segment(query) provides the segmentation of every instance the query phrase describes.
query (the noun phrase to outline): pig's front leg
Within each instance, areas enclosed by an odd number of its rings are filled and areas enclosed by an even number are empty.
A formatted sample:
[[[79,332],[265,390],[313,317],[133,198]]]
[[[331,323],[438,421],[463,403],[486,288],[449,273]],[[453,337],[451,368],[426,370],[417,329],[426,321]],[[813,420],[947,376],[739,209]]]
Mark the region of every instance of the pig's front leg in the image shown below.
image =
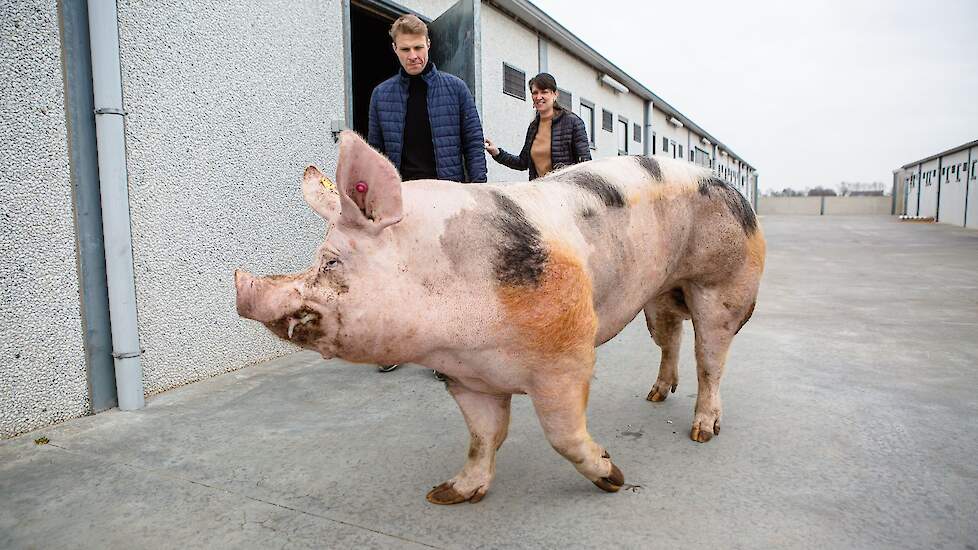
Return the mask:
[[[455,504],[467,501],[475,503],[481,500],[486,493],[494,476],[496,452],[507,436],[510,416],[511,395],[494,395],[473,391],[450,379],[446,384],[448,389],[460,407],[470,432],[470,443],[467,460],[463,468],[456,476],[434,488],[427,495],[427,500],[435,504]]]
[[[601,489],[608,492],[617,492],[625,482],[621,470],[611,461],[609,453],[595,442],[587,431],[586,414],[591,368],[574,370],[578,365],[568,365],[560,374],[554,373],[546,377],[539,377],[530,395],[546,436],[552,447],[572,463],[579,472]]]

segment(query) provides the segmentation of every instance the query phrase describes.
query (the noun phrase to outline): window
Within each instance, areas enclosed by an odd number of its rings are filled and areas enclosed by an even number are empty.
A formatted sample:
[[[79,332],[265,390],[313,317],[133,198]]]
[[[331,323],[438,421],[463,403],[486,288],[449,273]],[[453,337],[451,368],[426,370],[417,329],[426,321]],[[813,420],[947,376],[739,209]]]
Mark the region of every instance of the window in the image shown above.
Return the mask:
[[[652,147],[652,154],[655,155],[656,153],[656,144],[657,146],[656,134],[653,132],[651,136],[650,140]]]
[[[633,125],[633,140],[638,143],[642,143],[642,137],[641,126],[635,122]]]
[[[684,158],[683,147],[682,145],[678,145],[678,158]]]
[[[613,114],[609,111],[602,109],[602,129],[609,132],[613,132]]]
[[[509,65],[503,62],[503,92],[524,101],[526,100],[526,91],[525,72]]]
[[[971,179],[976,179],[976,165],[978,165],[978,161],[972,161],[971,170]]]
[[[559,97],[557,101],[563,107],[572,112],[573,112],[573,96],[571,92],[558,88]]]
[[[662,149],[663,153],[668,153],[669,151],[669,141],[667,137],[663,137],[662,140]]]
[[[595,136],[594,132],[595,124],[595,115],[594,104],[582,98],[580,101],[580,107],[579,114],[584,122],[590,145],[593,149],[595,146]]]
[[[618,138],[618,149],[619,155],[628,155],[628,150],[629,124],[628,120],[621,117],[619,117],[619,130],[617,138]]]

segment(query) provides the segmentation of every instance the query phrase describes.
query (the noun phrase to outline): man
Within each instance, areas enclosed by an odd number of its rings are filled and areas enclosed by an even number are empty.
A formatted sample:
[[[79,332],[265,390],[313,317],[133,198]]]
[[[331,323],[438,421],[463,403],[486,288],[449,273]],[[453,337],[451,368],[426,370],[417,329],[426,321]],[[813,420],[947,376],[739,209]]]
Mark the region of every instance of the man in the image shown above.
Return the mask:
[[[390,30],[393,48],[401,64],[401,70],[394,76],[378,85],[372,93],[369,110],[368,143],[386,155],[399,170],[403,180],[436,179],[463,182],[487,182],[483,131],[473,97],[464,82],[456,76],[439,71],[428,59],[430,44],[427,26],[415,15],[404,15],[395,21]]]
[[[430,41],[427,26],[418,17],[408,14],[397,19],[389,29],[392,45],[401,65],[400,72],[376,87],[370,97],[368,143],[386,155],[399,170],[402,180],[435,179],[462,182],[487,182],[487,174],[482,126],[474,100],[466,84],[456,76],[441,72],[429,60]],[[393,371],[398,365],[379,366],[381,372]],[[435,378],[442,379],[436,371]]]

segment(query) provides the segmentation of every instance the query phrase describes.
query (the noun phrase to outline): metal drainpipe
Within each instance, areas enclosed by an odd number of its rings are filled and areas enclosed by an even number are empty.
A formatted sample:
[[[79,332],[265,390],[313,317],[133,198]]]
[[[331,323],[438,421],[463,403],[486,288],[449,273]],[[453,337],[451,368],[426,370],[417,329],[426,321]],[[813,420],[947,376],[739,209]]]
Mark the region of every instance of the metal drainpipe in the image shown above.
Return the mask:
[[[968,227],[967,223],[968,201],[970,190],[971,171],[972,153],[973,148],[969,148],[968,155],[968,159],[966,165],[965,176],[966,190],[964,202],[964,210],[963,227]]]
[[[937,194],[935,211],[935,215],[934,219],[935,223],[939,223],[940,199],[941,191],[941,187],[944,178],[942,173],[942,169],[943,157],[940,157],[938,166],[937,171],[938,176],[937,187]],[[948,172],[948,176],[950,175]]]
[[[143,391],[134,278],[125,143],[125,133],[118,32],[117,7],[114,0],[91,0],[89,4],[89,20],[99,173],[105,244],[106,270],[115,372],[120,410],[142,409],[145,405]]]
[[[917,198],[917,202],[915,215],[920,216],[919,207],[919,198],[923,183],[922,180],[922,162],[918,167],[918,175],[916,188],[918,189]],[[906,211],[905,213],[909,214],[909,194],[908,194]]]
[[[643,117],[643,127],[644,131],[643,150],[643,156],[649,156],[651,149],[650,141],[652,132],[651,131],[650,112],[652,103],[649,99],[644,102]]]
[[[112,350],[110,316],[106,283],[104,241],[100,198],[92,85],[91,60],[88,14],[86,2],[59,2],[62,33],[62,59],[68,127],[69,163],[73,194],[83,339],[87,369],[91,412],[95,413],[118,406]]]

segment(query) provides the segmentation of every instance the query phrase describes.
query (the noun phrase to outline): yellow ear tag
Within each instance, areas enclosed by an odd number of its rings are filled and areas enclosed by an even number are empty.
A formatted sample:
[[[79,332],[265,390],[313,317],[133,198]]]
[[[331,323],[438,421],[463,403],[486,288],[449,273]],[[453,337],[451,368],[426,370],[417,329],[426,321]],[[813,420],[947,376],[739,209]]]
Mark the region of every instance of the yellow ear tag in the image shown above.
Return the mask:
[[[335,184],[330,180],[327,177],[323,176],[320,183],[325,189],[334,193],[338,193]]]

